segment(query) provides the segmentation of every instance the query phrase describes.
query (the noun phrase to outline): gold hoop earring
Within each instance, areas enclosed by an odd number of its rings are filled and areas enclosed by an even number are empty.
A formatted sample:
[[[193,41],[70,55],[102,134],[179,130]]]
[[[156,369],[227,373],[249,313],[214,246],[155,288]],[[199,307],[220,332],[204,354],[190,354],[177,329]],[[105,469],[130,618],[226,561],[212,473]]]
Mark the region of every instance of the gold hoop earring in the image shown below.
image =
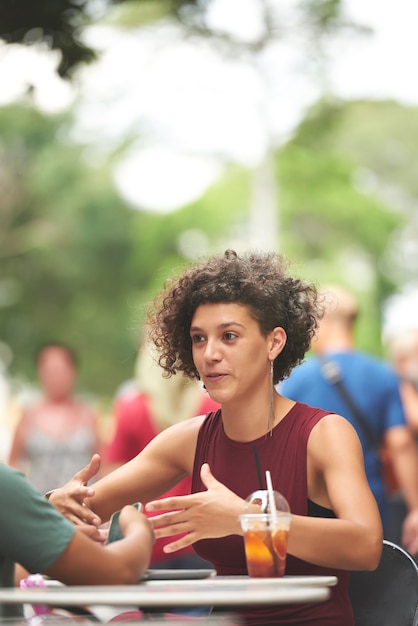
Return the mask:
[[[266,438],[272,436],[272,430],[275,422],[274,407],[274,361],[270,361],[270,387],[269,410],[269,414],[268,418]]]

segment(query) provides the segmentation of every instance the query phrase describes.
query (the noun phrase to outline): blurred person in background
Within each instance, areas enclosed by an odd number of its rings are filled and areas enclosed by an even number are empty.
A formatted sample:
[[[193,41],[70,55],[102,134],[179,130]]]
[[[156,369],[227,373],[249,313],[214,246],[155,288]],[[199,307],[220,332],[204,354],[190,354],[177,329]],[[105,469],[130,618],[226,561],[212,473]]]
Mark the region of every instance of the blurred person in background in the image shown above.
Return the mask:
[[[5,343],[0,340],[0,462],[6,463],[9,455],[13,435],[19,415],[18,406],[15,396],[15,390],[17,381],[12,378],[9,371],[9,367],[13,359],[13,353],[10,347]]]
[[[48,492],[55,486],[71,477],[80,465],[87,464],[92,454],[101,450],[97,413],[93,407],[75,396],[75,386],[78,366],[76,354],[73,349],[63,343],[54,341],[44,345],[37,351],[36,358],[37,373],[42,395],[23,408],[14,432],[7,464],[23,471],[33,486],[42,493]]]
[[[413,431],[416,439],[418,439],[418,321],[416,328],[407,328],[400,330],[384,339],[389,359],[395,371],[400,378],[400,391],[406,418],[409,425]]]
[[[170,426],[183,420],[217,410],[220,405],[211,399],[200,383],[181,376],[165,377],[163,370],[157,363],[149,345],[143,343],[139,351],[135,369],[136,390],[131,384],[126,390],[117,394],[113,409],[114,429],[108,444],[103,447],[101,475],[106,474],[134,458],[156,435]],[[196,555],[191,545],[175,554],[166,554],[163,549],[170,539],[156,539],[151,560],[151,567],[157,569],[186,569],[207,568],[212,566]],[[162,497],[166,497],[191,494],[191,477],[186,477]]]
[[[354,329],[359,310],[358,302],[351,292],[339,286],[328,286],[321,290],[324,300],[325,314],[311,343],[312,355],[294,369],[289,377],[280,384],[280,392],[288,398],[343,415],[356,429],[363,448],[366,472],[369,483],[378,504],[386,538],[394,541],[390,502],[382,460],[381,446],[392,460],[394,472],[407,504],[408,512],[396,540],[414,555],[418,554],[418,455],[414,438],[406,421],[401,400],[398,378],[388,364],[355,348]]]
[[[383,331],[383,339],[389,360],[395,372],[400,377],[400,393],[407,422],[412,431],[414,438],[418,443],[418,324],[417,327],[400,328],[389,332]],[[388,454],[385,458],[385,467],[387,483],[390,492],[391,520],[390,533],[396,543],[399,538],[400,531],[408,512],[407,505],[395,473],[392,460]]]

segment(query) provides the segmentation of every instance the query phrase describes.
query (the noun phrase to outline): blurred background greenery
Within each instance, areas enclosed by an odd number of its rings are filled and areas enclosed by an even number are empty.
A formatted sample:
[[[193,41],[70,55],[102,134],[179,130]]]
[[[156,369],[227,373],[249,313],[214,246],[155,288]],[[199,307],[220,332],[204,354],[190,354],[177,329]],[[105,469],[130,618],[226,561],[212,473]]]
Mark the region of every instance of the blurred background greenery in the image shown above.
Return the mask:
[[[352,288],[358,295],[363,311],[357,331],[359,347],[381,356],[381,308],[389,296],[416,282],[418,259],[416,248],[418,182],[414,166],[418,143],[418,107],[392,100],[344,99],[333,94],[327,81],[330,44],[344,37],[371,37],[366,24],[357,24],[347,18],[342,0],[294,0],[292,14],[281,15],[282,3],[254,0],[262,27],[257,34],[246,38],[215,25],[211,11],[216,1],[134,0],[127,1],[71,0],[1,0],[0,11],[1,52],[24,45],[54,55],[56,74],[71,86],[73,96],[69,105],[51,113],[37,104],[35,86],[28,84],[24,93],[0,107],[0,357],[14,380],[34,381],[34,351],[41,342],[57,339],[74,345],[80,356],[80,386],[107,403],[122,382],[132,377],[146,306],[165,279],[195,258],[230,246],[240,250],[252,247],[275,248],[289,258],[298,274],[319,284],[337,282]],[[190,46],[207,46],[226,62],[239,61],[261,75],[260,122],[264,129],[264,143],[258,158],[244,162],[221,150],[216,156],[220,173],[193,199],[164,213],[128,200],[115,181],[115,170],[134,145],[154,145],[161,135],[145,121],[130,124],[104,146],[77,133],[86,67],[91,75],[102,54],[86,35],[93,26],[138,38],[149,37],[168,50],[173,44],[165,29],[175,29],[175,40],[186,38]],[[265,70],[265,58],[271,47],[296,37],[318,96],[286,135],[274,128],[268,108],[271,83],[281,78]],[[116,92],[112,101],[103,103],[103,115],[119,100]],[[237,23],[241,20],[240,3],[235,4]],[[164,187],[164,180],[156,177],[156,185]],[[140,172],[135,183],[141,188]]]

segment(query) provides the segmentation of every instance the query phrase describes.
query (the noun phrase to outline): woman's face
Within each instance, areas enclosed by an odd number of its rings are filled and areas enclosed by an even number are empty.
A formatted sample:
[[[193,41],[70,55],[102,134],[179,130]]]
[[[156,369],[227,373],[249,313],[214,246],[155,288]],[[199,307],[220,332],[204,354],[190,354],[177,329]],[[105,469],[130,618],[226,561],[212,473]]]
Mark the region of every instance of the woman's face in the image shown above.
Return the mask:
[[[65,350],[58,346],[52,346],[44,349],[41,354],[38,361],[38,377],[44,391],[45,395],[53,399],[60,400],[71,394],[74,385],[76,372],[74,364],[69,355]]]
[[[243,399],[247,396],[254,397],[254,394],[269,388],[270,382],[270,361],[275,358],[277,348],[276,331],[281,329],[276,329],[264,337],[261,332],[258,324],[251,315],[248,307],[238,304],[218,303],[220,304],[205,304],[198,307],[192,319],[190,330],[193,360],[200,377],[212,399],[223,404],[227,402]]]

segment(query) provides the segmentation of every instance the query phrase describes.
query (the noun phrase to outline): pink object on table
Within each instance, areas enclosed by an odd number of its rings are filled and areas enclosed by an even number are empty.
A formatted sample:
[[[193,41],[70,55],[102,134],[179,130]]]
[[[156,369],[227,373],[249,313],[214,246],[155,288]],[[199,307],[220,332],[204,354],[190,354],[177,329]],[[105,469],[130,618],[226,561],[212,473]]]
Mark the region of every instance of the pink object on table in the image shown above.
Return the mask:
[[[20,588],[24,589],[36,587],[45,588],[46,586],[44,578],[41,574],[32,574],[25,578],[20,581]],[[51,613],[51,609],[49,606],[40,604],[38,605],[33,604],[32,607],[35,615],[43,615]]]

